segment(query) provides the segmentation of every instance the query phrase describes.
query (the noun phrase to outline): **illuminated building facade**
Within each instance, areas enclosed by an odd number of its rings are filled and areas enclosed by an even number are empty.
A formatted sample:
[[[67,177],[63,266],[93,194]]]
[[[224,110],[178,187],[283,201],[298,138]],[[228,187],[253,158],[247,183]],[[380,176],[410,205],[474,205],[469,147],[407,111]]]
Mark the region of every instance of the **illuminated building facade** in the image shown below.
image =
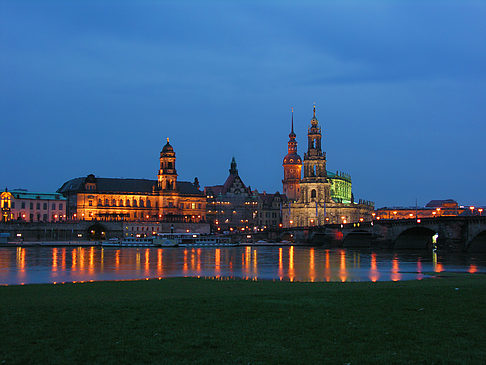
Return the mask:
[[[140,179],[100,178],[90,175],[73,179],[66,182],[58,191],[68,199],[67,214],[70,219],[79,220],[111,220],[144,221],[149,220],[175,222],[204,222],[206,217],[206,197],[199,189],[197,178],[192,182],[177,181],[176,158],[174,150],[168,139],[160,154],[160,166],[156,180]]]
[[[207,218],[214,231],[249,231],[254,229],[258,212],[258,193],[245,185],[238,173],[237,165],[234,157],[233,157],[229,171],[228,177],[223,185],[208,186],[204,188],[207,199]]]
[[[342,173],[331,173],[327,171],[326,166],[327,162],[326,155],[321,146],[322,135],[314,106],[313,115],[308,132],[308,148],[303,160],[303,178],[298,182],[299,190],[298,194],[287,188],[292,183],[300,176],[300,172],[288,178],[289,163],[288,156],[297,156],[297,145],[294,141],[296,136],[293,132],[293,115],[292,119],[292,130],[290,134],[289,149],[288,153],[284,160],[284,191],[288,199],[282,212],[283,227],[321,225],[329,223],[345,223],[372,220],[373,203],[365,201],[354,202],[351,179],[349,175]]]
[[[427,203],[425,207],[385,207],[378,209],[373,213],[375,219],[405,219],[426,218],[430,218],[446,216],[458,216],[470,211],[469,207],[459,206],[457,202],[451,199],[445,200],[433,200]],[[478,213],[482,213],[482,211]]]
[[[66,199],[60,193],[49,193],[31,192],[21,189],[8,191],[8,188],[0,194],[0,203],[2,215],[1,221],[45,222],[54,222],[66,220]]]

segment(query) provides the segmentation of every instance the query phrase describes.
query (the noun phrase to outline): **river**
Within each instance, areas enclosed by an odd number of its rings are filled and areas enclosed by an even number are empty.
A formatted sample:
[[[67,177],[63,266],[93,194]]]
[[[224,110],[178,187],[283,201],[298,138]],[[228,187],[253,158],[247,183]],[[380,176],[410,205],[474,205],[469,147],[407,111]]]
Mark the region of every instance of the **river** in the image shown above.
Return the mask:
[[[235,278],[250,280],[278,280],[312,282],[325,281],[343,282],[358,281],[393,281],[421,279],[435,273],[446,272],[477,273],[486,273],[486,255],[446,254],[437,254],[426,251],[398,251],[334,249],[296,246],[201,248],[104,248],[97,246],[86,247],[0,247],[0,285],[43,283],[55,283],[178,277]]]

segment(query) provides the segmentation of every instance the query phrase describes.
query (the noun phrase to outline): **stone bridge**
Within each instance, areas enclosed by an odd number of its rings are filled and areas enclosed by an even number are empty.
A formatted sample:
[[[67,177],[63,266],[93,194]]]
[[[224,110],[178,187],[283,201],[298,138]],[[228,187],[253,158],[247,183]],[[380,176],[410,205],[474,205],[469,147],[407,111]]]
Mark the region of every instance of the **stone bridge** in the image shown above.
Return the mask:
[[[437,246],[441,249],[445,249],[453,251],[486,252],[486,217],[475,216],[469,217],[447,217],[393,220],[376,220],[372,222],[353,223],[340,225],[336,224],[320,226],[290,228],[272,231],[268,233],[270,239],[285,239],[294,238],[296,242],[305,242],[315,244],[326,244],[347,247],[376,247],[404,249],[409,248],[426,249],[432,246],[433,235],[437,234]]]

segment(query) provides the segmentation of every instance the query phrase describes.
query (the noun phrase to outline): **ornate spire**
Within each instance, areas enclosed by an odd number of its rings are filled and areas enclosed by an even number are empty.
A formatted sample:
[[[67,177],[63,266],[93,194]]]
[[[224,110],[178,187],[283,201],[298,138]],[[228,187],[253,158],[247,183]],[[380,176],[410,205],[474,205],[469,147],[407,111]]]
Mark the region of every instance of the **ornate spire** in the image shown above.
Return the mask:
[[[316,107],[314,103],[313,110],[313,118],[316,118],[315,112],[316,114]]]
[[[294,138],[295,140],[296,134],[294,132],[293,114],[293,107],[290,109],[292,110],[291,119],[291,133],[289,134],[289,138],[293,140]]]
[[[291,119],[292,119],[291,133],[293,134],[294,132],[293,116],[293,106],[291,109],[292,115]]]
[[[235,175],[237,175],[238,174],[237,165],[234,155],[231,162],[230,171],[229,169],[230,174]]]
[[[169,143],[169,137],[165,138],[167,139],[167,143]]]

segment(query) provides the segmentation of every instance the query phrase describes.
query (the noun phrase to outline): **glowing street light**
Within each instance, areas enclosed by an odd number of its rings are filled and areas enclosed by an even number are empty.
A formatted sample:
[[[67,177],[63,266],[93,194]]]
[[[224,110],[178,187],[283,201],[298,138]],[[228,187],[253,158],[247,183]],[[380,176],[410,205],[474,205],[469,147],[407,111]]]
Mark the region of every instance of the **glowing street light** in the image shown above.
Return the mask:
[[[483,209],[484,208],[479,208],[478,211],[480,213],[480,217],[482,215]]]
[[[474,206],[470,206],[469,209],[471,210],[471,214],[472,216],[475,208]]]

